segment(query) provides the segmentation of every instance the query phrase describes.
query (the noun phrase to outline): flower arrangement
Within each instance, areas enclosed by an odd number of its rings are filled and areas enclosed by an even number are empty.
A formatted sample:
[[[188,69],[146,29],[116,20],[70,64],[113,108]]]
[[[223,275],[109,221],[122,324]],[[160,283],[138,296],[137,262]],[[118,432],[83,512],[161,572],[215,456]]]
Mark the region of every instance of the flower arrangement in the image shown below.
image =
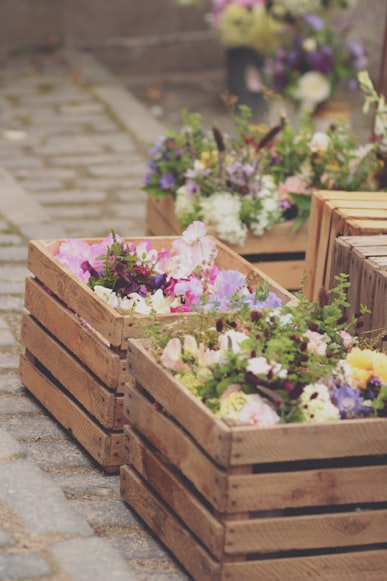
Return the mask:
[[[266,0],[214,0],[212,12],[209,16],[209,20],[212,27],[218,32],[221,43],[228,48],[243,47],[248,47],[254,49],[263,55],[272,53],[279,44],[279,37],[282,27],[278,20],[273,17],[268,8],[269,2]]]
[[[273,91],[286,97],[298,103],[302,109],[308,108],[313,110],[319,105],[329,99],[336,91],[340,83],[345,83],[347,88],[351,90],[358,88],[357,76],[358,72],[366,67],[367,59],[367,54],[360,40],[349,33],[349,28],[334,28],[318,16],[309,14],[304,16],[288,44],[278,48],[273,56],[266,58],[264,66],[264,74],[267,84]]]
[[[318,189],[338,189],[348,191],[378,190],[380,184],[375,178],[380,169],[375,142],[359,145],[347,124],[343,121],[333,125],[324,133],[316,131],[315,127],[307,116],[302,120],[298,129],[283,120],[274,128],[251,125],[251,112],[248,107],[239,106],[239,114],[235,115],[235,134],[224,134],[216,127],[212,132],[202,129],[199,114],[183,115],[183,123],[180,131],[171,132],[161,137],[155,147],[150,150],[151,159],[148,163],[144,190],[155,197],[165,197],[168,193],[174,196],[176,216],[184,229],[196,219],[215,227],[216,235],[222,240],[231,244],[244,245],[248,231],[260,237],[275,225],[290,219],[295,219],[294,230],[298,229],[309,215],[312,192]]]
[[[243,308],[231,316],[214,318],[207,322],[188,327],[183,325],[173,326],[160,335],[154,326],[150,330],[151,348],[158,362],[219,417],[229,423],[248,424],[264,427],[283,422],[322,422],[387,415],[387,355],[364,345],[355,333],[360,324],[360,317],[347,322],[342,314],[346,301],[346,291],[349,284],[345,275],[339,275],[335,288],[328,292],[321,291],[318,303],[310,303],[300,295],[299,304],[249,312]]]
[[[215,240],[207,235],[205,225],[200,222],[193,222],[183,233],[181,237],[173,241],[170,249],[155,250],[150,240],[144,240],[136,244],[132,242],[124,243],[115,233],[92,245],[83,240],[69,239],[60,244],[56,258],[75,275],[92,289],[106,303],[123,313],[152,314],[216,310],[229,310],[238,309],[244,306],[255,308],[262,306],[277,306],[282,302],[276,294],[261,287],[252,290],[252,281],[236,270],[221,269],[214,263],[218,252]]]

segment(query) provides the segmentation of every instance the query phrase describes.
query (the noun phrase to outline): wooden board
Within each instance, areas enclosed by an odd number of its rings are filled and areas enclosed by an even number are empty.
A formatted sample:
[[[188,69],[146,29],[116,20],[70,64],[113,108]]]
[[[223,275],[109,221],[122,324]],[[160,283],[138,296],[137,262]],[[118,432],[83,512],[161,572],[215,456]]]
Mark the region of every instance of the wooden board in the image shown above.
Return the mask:
[[[305,262],[305,270],[304,293],[308,300],[316,300],[321,287],[329,288],[333,249],[336,238],[340,236],[354,236],[387,233],[387,192],[337,192],[321,191],[313,194],[310,217],[310,235],[307,248]]]
[[[361,331],[373,338],[380,337],[381,342],[387,336],[387,235],[381,235],[365,236],[343,236],[336,239],[334,243],[331,272],[330,273],[330,284],[332,285],[336,275],[343,271],[349,274],[351,284],[348,294],[349,305],[345,312],[349,318],[360,312],[361,304],[371,311],[362,317],[363,325]]]
[[[71,398],[56,383],[52,378],[37,366],[32,355],[28,353],[20,357],[19,370],[20,379],[26,387],[36,398],[53,416],[77,441],[107,473],[118,473],[120,465],[124,463],[123,448],[123,432],[109,433],[103,429]]]

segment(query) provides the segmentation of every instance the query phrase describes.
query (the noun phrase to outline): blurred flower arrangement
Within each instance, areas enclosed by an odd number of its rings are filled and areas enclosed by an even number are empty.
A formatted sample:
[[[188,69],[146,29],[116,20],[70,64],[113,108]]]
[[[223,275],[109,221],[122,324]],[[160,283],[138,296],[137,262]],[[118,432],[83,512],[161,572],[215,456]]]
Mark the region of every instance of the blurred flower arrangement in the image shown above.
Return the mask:
[[[261,236],[275,225],[290,219],[294,220],[293,230],[297,230],[309,216],[312,192],[316,190],[374,191],[380,189],[381,184],[377,177],[381,169],[377,141],[359,145],[346,122],[341,121],[329,127],[325,133],[317,131],[307,115],[301,122],[298,129],[283,120],[274,128],[251,125],[251,110],[241,105],[235,117],[235,130],[233,134],[224,134],[215,127],[212,132],[203,130],[199,114],[183,114],[181,131],[172,131],[161,137],[151,151],[143,190],[159,199],[171,194],[175,200],[175,212],[182,229],[197,219],[215,227],[217,237],[228,243],[243,245],[249,231],[256,236]]]
[[[56,258],[83,282],[93,289],[97,296],[114,308],[119,309],[122,313],[157,314],[181,312],[240,309],[243,305],[249,308],[272,307],[278,306],[282,302],[276,294],[262,287],[253,290],[252,286],[254,282],[238,271],[219,268],[215,262],[218,251],[214,239],[208,236],[205,225],[200,222],[194,222],[183,232],[182,236],[172,241],[170,249],[155,250],[150,240],[144,240],[136,244],[132,242],[125,243],[113,233],[99,242],[91,244],[79,239],[69,239],[60,244]]]
[[[305,15],[287,45],[282,46],[276,50],[274,56],[267,58],[264,65],[264,74],[267,85],[275,92],[297,102],[302,109],[314,109],[334,95],[340,84],[344,84],[350,91],[358,88],[357,74],[367,66],[367,54],[360,40],[351,34],[348,28],[334,28],[320,17],[310,14]]]
[[[221,44],[228,48],[244,47],[248,47],[253,49],[264,55],[272,53],[279,44],[279,34],[282,29],[281,23],[275,19],[268,8],[269,4],[268,0],[213,0],[212,7],[212,11],[208,17],[210,24],[218,33]]]
[[[355,333],[362,317],[347,322],[342,314],[346,301],[347,282],[346,275],[339,275],[335,288],[328,292],[321,291],[318,303],[310,303],[300,295],[298,304],[249,312],[243,308],[229,316],[210,319],[194,326],[173,325],[159,333],[154,325],[148,330],[151,340],[151,349],[158,362],[220,418],[231,424],[252,424],[262,428],[282,422],[306,422],[313,423],[381,416],[387,416],[387,355],[361,343]]]

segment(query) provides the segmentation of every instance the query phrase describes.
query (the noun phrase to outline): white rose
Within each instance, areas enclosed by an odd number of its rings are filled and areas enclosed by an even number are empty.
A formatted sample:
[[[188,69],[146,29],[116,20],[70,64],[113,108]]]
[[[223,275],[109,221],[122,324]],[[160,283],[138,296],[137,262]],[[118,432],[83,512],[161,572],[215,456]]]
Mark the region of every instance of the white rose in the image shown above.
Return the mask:
[[[318,72],[314,71],[309,71],[299,78],[297,90],[297,98],[304,103],[309,104],[313,107],[329,98],[331,90],[329,82],[325,76]]]
[[[310,142],[309,143],[310,150],[314,152],[323,152],[327,151],[328,148],[330,143],[330,138],[326,133],[320,132],[315,132]]]

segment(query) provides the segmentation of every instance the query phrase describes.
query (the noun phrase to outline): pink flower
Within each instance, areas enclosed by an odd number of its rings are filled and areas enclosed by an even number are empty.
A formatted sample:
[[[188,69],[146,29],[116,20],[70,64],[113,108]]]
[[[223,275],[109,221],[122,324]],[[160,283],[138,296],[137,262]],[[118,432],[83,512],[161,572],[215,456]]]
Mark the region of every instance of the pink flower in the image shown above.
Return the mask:
[[[190,224],[182,234],[182,238],[187,244],[191,245],[201,240],[206,237],[207,233],[206,227],[204,223],[199,221],[195,221]]]
[[[289,194],[294,193],[294,194],[301,193],[307,193],[307,188],[304,182],[300,177],[296,176],[292,176],[287,178],[284,182],[279,182],[279,191],[281,195]]]
[[[204,347],[203,343],[200,343],[198,349],[198,355],[197,353],[198,363],[199,367],[208,367],[214,364],[219,362],[221,355],[221,351],[209,349]]]
[[[346,350],[349,351],[350,351],[353,345],[353,338],[349,333],[344,330],[342,330],[338,332],[343,341],[343,344]]]
[[[248,401],[243,407],[240,413],[239,419],[244,423],[252,424],[261,427],[268,427],[277,424],[280,420],[280,418],[270,405],[268,405],[259,395],[253,394],[248,396]]]
[[[167,344],[163,351],[160,359],[162,364],[168,369],[177,372],[183,369],[188,369],[188,367],[182,360],[182,349],[180,340],[177,338],[172,338]]]
[[[307,348],[312,352],[319,355],[325,355],[326,353],[327,344],[324,336],[317,332],[308,330],[302,335],[308,339],[308,343]]]

